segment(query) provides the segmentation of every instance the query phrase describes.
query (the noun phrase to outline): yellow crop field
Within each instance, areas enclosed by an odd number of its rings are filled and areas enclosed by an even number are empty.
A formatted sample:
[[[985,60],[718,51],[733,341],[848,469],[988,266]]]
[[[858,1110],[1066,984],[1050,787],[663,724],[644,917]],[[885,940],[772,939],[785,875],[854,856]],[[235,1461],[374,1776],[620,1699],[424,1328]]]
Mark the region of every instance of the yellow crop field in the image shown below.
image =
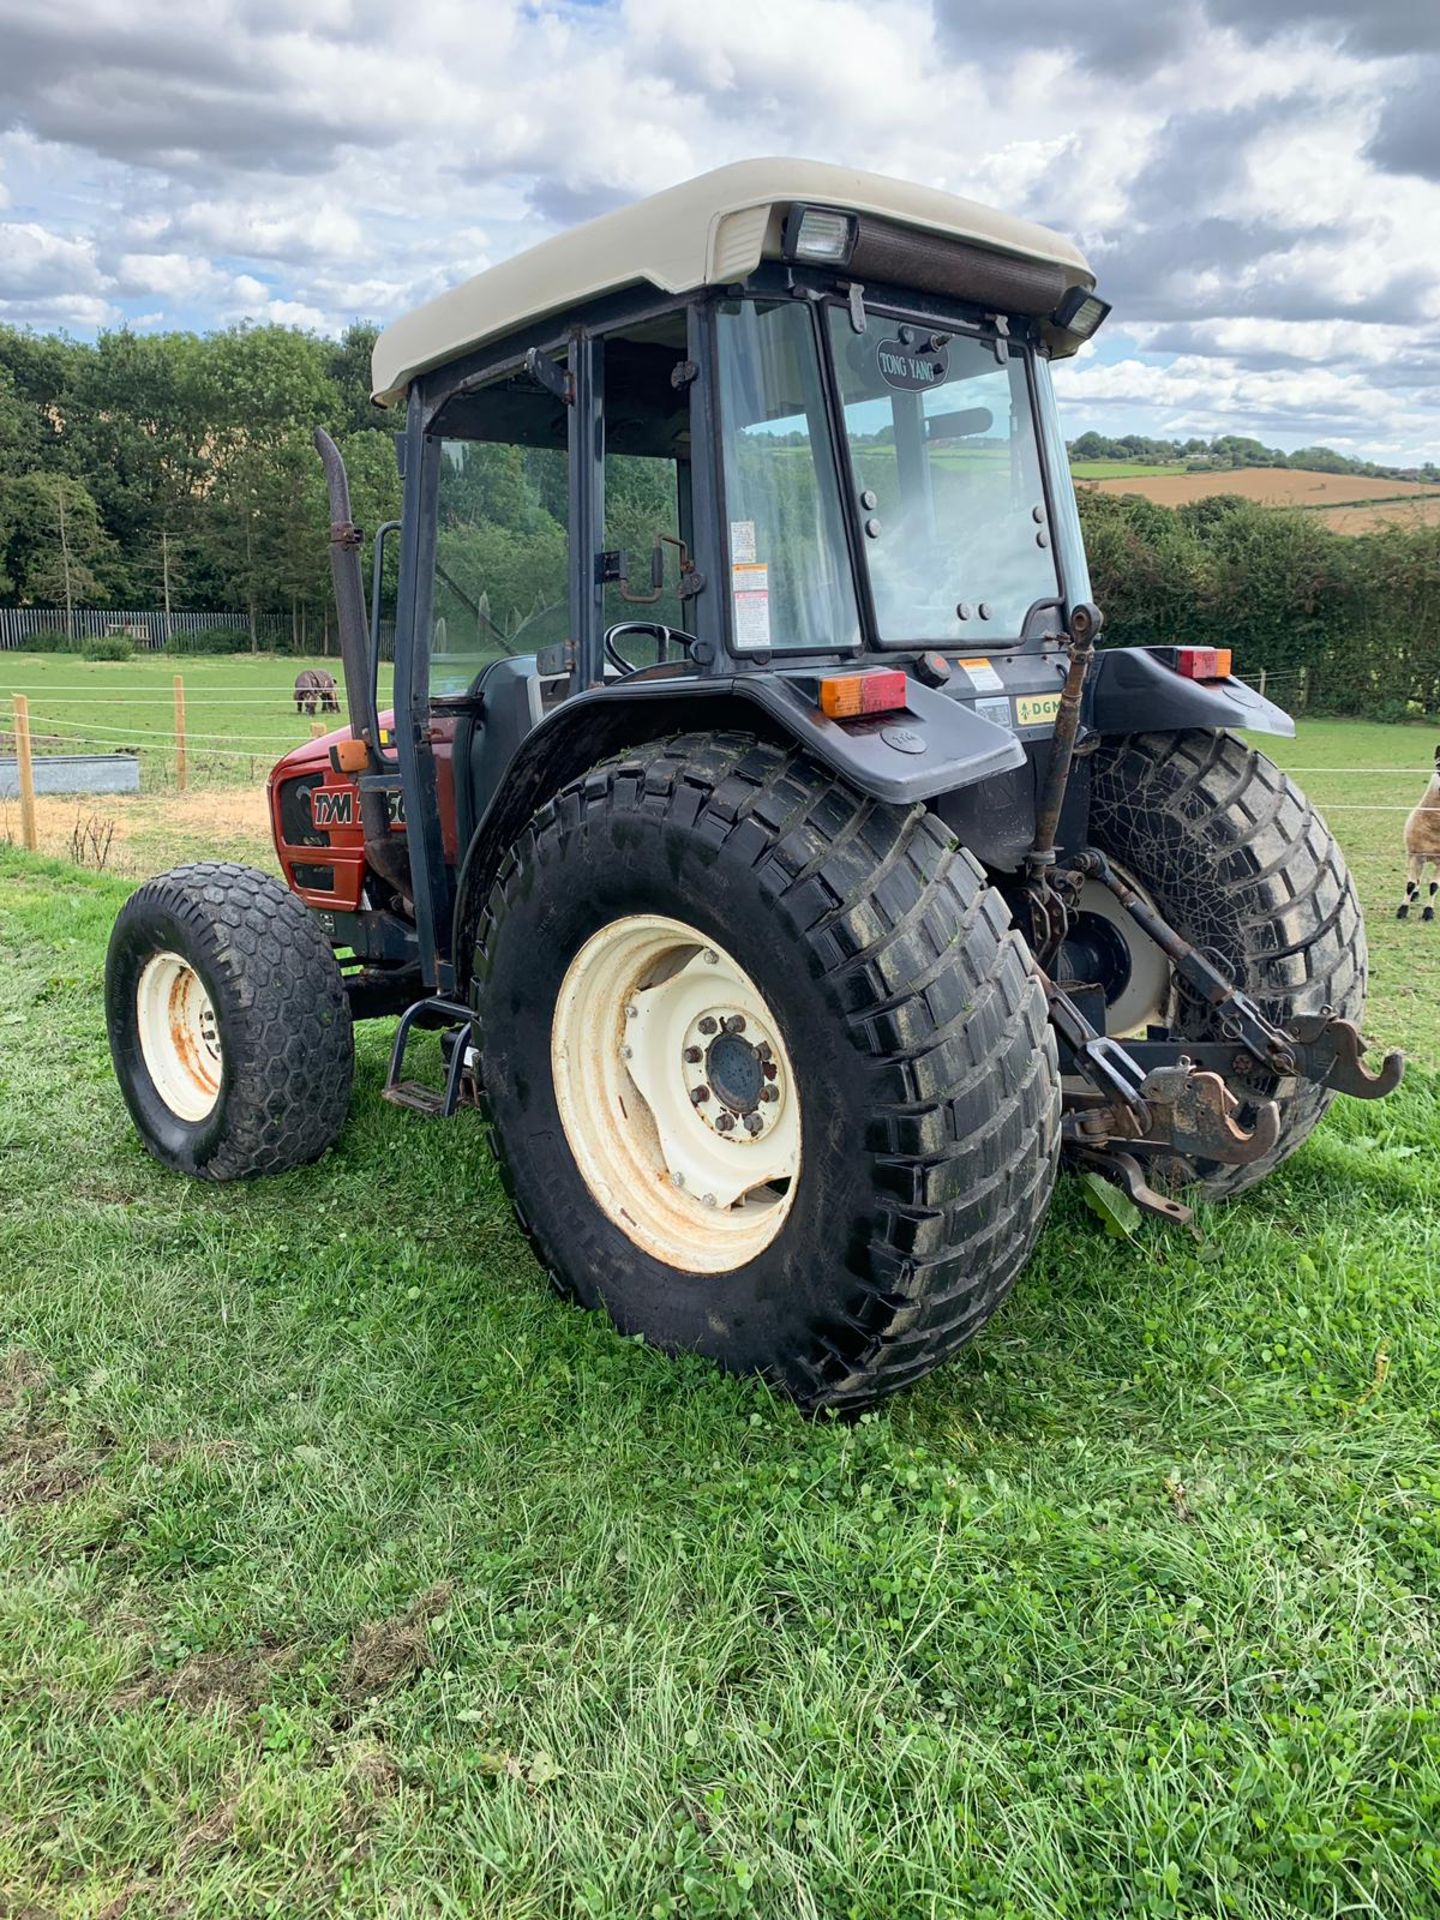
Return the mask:
[[[1226,471],[1180,474],[1161,472],[1079,481],[1080,485],[1096,492],[1140,495],[1172,508],[1221,494],[1239,495],[1264,504],[1323,510],[1357,506],[1374,510],[1380,503],[1401,505],[1420,504],[1428,517],[1432,508],[1440,508],[1440,486],[1372,477],[1269,468],[1243,468]],[[1355,532],[1366,530],[1374,522],[1343,524],[1338,514],[1326,511],[1324,519],[1338,531]]]

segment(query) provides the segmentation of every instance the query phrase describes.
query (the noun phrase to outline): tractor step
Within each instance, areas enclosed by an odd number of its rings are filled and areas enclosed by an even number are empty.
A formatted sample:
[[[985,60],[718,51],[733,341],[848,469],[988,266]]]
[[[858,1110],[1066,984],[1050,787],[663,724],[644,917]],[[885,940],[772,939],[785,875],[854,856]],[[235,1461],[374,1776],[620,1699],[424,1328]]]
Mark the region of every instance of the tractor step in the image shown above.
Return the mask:
[[[472,1011],[465,1005],[439,997],[430,997],[413,1003],[402,1015],[396,1032],[382,1097],[394,1104],[430,1117],[449,1118],[464,1104],[475,1105],[477,1088],[470,1037]],[[406,1052],[416,1025],[422,1023],[428,1028],[441,1027],[441,1049],[447,1063],[443,1087],[433,1088],[403,1076]]]

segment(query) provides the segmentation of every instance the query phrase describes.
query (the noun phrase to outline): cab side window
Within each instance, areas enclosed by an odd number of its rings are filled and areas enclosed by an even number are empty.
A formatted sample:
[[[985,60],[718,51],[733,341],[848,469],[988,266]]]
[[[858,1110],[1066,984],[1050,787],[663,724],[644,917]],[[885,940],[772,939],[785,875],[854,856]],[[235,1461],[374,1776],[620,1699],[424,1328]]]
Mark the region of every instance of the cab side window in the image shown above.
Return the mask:
[[[605,586],[603,618],[606,627],[630,620],[654,621],[682,631],[687,627],[686,607],[679,595],[681,541],[689,542],[690,476],[689,388],[675,377],[686,356],[686,316],[680,312],[625,327],[605,338],[605,384],[604,549],[624,556],[628,582]],[[635,667],[650,664],[658,658],[654,639],[630,635],[617,642],[620,655]],[[657,568],[660,580],[658,597],[651,600]]]
[[[533,652],[568,635],[568,475],[566,410],[555,396],[520,372],[512,372],[448,404],[440,418],[436,540],[431,606],[431,695],[441,700],[469,694],[482,670],[496,658]]]

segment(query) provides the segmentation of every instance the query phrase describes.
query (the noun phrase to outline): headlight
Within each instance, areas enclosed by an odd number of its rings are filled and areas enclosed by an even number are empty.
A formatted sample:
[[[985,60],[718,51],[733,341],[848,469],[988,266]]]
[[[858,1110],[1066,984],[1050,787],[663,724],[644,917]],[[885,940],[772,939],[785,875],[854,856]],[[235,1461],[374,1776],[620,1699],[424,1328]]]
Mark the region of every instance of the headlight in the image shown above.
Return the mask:
[[[854,249],[857,231],[856,216],[842,211],[806,206],[792,206],[785,224],[783,249],[786,259],[836,265],[847,264]]]

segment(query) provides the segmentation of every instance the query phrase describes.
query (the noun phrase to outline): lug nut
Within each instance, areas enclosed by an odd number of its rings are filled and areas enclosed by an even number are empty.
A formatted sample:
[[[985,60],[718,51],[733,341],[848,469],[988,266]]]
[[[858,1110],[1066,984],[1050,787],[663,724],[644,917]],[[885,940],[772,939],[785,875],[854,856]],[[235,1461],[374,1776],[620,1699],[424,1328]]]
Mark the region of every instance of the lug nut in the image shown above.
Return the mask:
[[[698,1024],[700,1032],[708,1036],[715,1034],[718,1030],[718,1023],[714,1017],[708,1015],[701,1018]]]
[[[745,1116],[744,1124],[747,1132],[753,1136],[761,1131],[764,1123],[761,1115],[757,1112],[752,1112]]]
[[[705,1085],[700,1085],[693,1089],[691,1093],[692,1103],[698,1106],[710,1100],[710,1089]]]
[[[773,1062],[762,1062],[762,1074],[767,1081],[772,1081],[776,1079],[778,1074],[778,1068]]]
[[[703,1058],[703,1051],[697,1046],[691,1046],[684,1050],[683,1059],[688,1064],[699,1064]]]
[[[746,1025],[743,1015],[736,1014],[725,1017],[724,1024],[725,1031],[732,1034],[740,1034],[744,1032]]]
[[[772,1049],[768,1041],[762,1041],[756,1044],[756,1054],[762,1063],[770,1061],[772,1057]]]
[[[725,1133],[732,1131],[735,1125],[734,1115],[728,1112],[723,1112],[718,1116],[715,1124],[718,1131]]]
[[[718,964],[718,954],[715,950],[709,949],[705,949],[703,955],[704,964],[714,965]]]
[[[772,1084],[767,1084],[761,1088],[759,1096],[761,1102],[772,1103],[778,1100],[778,1089]]]

